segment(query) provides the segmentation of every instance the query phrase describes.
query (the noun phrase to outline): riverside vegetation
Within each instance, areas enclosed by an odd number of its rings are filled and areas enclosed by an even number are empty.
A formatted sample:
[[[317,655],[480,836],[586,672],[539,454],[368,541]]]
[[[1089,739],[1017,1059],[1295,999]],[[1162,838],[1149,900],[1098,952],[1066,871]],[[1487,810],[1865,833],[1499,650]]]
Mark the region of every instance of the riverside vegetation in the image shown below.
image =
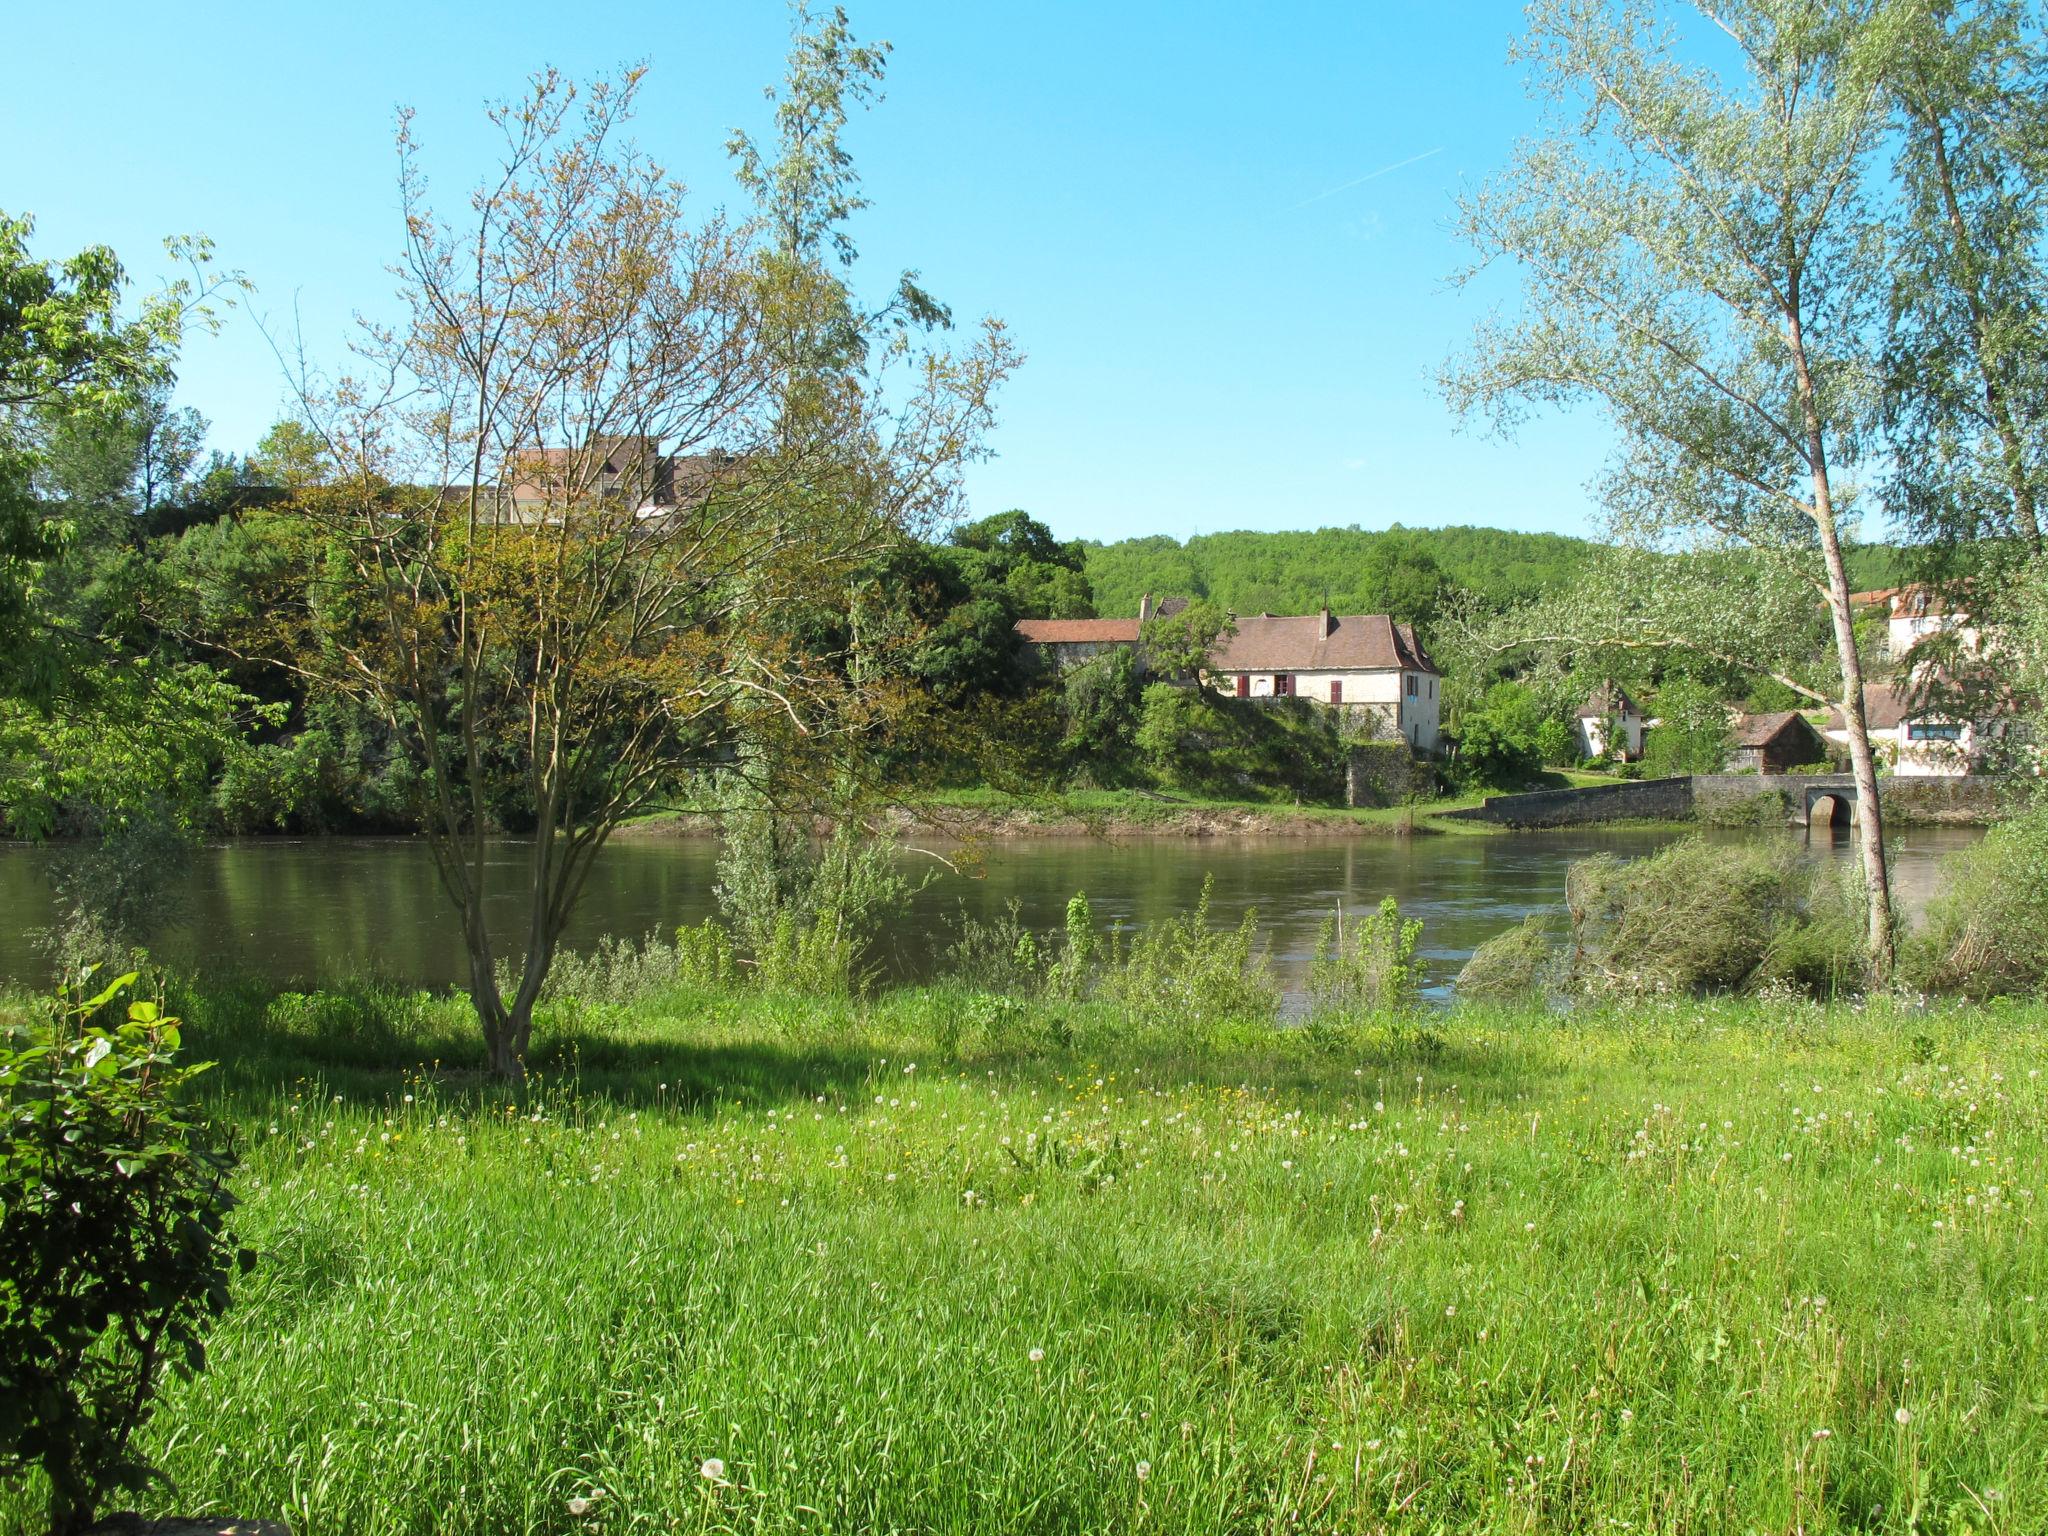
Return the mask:
[[[463,1000],[370,985],[287,995],[226,979],[170,983],[189,1049],[214,1058],[213,1107],[240,1128],[237,1235],[261,1256],[212,1338],[207,1374],[174,1384],[139,1445],[176,1488],[154,1504],[289,1518],[302,1531],[1507,1529],[2029,1531],[2048,1502],[2048,1249],[2038,1228],[2048,1149],[2038,1004],[1803,998],[1778,978],[1763,997],[1594,988],[1566,1012],[1533,1000],[1416,1008],[1413,926],[1392,909],[1332,924],[1299,1028],[1282,1028],[1254,926],[1214,934],[1201,911],[1131,935],[1102,934],[1078,897],[1062,935],[962,919],[941,985],[865,992],[848,922],[878,899],[869,855],[847,847],[797,858],[756,840],[751,860],[782,859],[779,881],[726,884],[783,906],[755,932],[813,966],[769,975],[721,928],[565,961],[539,1011],[528,1083],[491,1083]]]

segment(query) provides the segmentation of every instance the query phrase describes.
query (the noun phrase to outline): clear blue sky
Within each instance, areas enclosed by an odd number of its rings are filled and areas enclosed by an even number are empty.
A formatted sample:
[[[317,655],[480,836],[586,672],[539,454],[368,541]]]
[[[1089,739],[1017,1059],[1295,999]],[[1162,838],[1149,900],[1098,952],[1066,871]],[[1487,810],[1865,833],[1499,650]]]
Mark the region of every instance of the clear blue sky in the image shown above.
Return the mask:
[[[1592,415],[1535,422],[1512,445],[1457,431],[1432,378],[1487,303],[1512,299],[1511,285],[1459,296],[1443,282],[1462,257],[1449,227],[1455,191],[1488,175],[1534,118],[1505,50],[1521,19],[1515,0],[1452,0],[1448,4],[942,3],[938,0],[852,0],[856,32],[895,44],[887,99],[849,133],[874,207],[856,223],[865,281],[879,288],[908,264],[960,315],[1001,314],[1030,358],[1004,400],[996,457],[969,483],[977,514],[1022,505],[1069,538],[1324,526],[1463,523],[1586,533],[1607,430]],[[779,75],[788,17],[779,0],[566,7],[538,3],[161,6],[121,2],[84,11],[38,6],[11,18],[9,88],[0,95],[0,208],[36,214],[40,255],[101,241],[153,276],[163,234],[203,230],[259,287],[249,309],[338,360],[352,313],[385,310],[398,234],[390,141],[395,106],[415,105],[438,191],[452,205],[486,163],[481,106],[548,62],[580,75],[642,57],[653,65],[635,135],[709,204],[738,203],[722,148],[730,128],[767,129],[762,87]],[[281,411],[280,368],[248,312],[188,350],[180,396],[213,420],[215,446],[243,452]]]

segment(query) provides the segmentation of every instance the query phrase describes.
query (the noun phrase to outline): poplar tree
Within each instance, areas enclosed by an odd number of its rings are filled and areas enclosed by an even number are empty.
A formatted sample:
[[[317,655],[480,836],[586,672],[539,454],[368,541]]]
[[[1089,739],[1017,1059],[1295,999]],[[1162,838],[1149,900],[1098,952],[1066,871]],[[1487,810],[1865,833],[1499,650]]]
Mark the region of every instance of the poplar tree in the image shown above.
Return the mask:
[[[1830,615],[1856,791],[1870,971],[1882,983],[1893,969],[1894,929],[1883,830],[1844,555],[1858,468],[1877,418],[1884,291],[1871,172],[1888,123],[1884,85],[1899,27],[1892,0],[1731,0],[1725,4],[1652,4],[1645,0],[1537,0],[1517,51],[1546,110],[1544,133],[1519,148],[1510,169],[1461,205],[1463,231],[1479,257],[1464,279],[1499,261],[1522,275],[1520,312],[1487,322],[1446,378],[1453,404],[1509,428],[1531,407],[1596,403],[1618,427],[1622,446],[1603,489],[1613,531],[1622,541],[1657,546],[1742,543],[1798,575]],[[1739,589],[1722,594],[1729,633],[1743,630],[1747,595]],[[1725,57],[1725,70],[1692,60]]]

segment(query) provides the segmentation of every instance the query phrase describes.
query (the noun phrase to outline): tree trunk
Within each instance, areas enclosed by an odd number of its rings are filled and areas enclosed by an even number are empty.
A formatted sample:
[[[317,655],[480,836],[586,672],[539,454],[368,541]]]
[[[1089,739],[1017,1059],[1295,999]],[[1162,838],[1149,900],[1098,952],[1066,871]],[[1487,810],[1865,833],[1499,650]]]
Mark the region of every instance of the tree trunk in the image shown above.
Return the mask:
[[[1831,516],[1821,520],[1821,543],[1828,576],[1828,598],[1843,677],[1843,710],[1858,804],[1856,816],[1860,855],[1868,905],[1867,943],[1872,982],[1881,987],[1889,983],[1893,969],[1895,933],[1876,771],[1868,734],[1862,671],[1855,643],[1847,577],[1838,537]]]

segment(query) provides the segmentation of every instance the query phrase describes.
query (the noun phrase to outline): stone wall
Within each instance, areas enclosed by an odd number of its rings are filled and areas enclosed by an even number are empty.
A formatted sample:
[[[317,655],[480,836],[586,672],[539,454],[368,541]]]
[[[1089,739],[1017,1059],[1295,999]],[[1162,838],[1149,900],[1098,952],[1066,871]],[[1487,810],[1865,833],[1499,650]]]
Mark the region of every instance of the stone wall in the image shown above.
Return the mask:
[[[1543,828],[1637,819],[1684,820],[1692,816],[1692,780],[1684,776],[1589,787],[1490,797],[1479,807],[1447,814],[1466,819],[1482,820],[1519,828]]]
[[[1427,794],[1434,787],[1434,766],[1416,757],[1407,742],[1399,739],[1352,745],[1348,753],[1346,769],[1346,803],[1350,808],[1387,807],[1401,804],[1416,796]]]
[[[1809,789],[1850,789],[1853,782],[1848,775],[1765,775],[1715,774],[1491,797],[1479,807],[1446,814],[1521,828],[1555,827],[1635,819],[1695,820],[1712,825],[1804,825]],[[1983,825],[2002,814],[2011,781],[1996,775],[1879,777],[1879,796],[1889,823],[1899,825]]]

